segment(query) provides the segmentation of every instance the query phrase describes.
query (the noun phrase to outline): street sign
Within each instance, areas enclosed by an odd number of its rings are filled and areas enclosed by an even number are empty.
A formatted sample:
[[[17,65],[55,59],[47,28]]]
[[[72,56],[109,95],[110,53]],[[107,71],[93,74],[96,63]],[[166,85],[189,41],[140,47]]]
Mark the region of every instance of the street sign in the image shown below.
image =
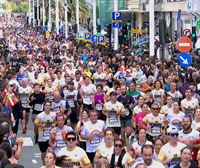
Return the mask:
[[[142,30],[140,29],[132,29],[131,32],[133,34],[141,34],[142,32]]]
[[[105,37],[103,36],[98,36],[98,43],[104,43],[105,41]]]
[[[121,28],[122,27],[122,23],[120,22],[113,22],[112,25],[113,28]]]
[[[93,44],[97,43],[97,35],[92,35],[92,42]]]
[[[112,12],[112,22],[121,22],[122,20],[122,16],[121,12]]]
[[[190,29],[185,29],[183,32],[183,36],[185,36],[189,37],[191,34],[191,33]]]
[[[90,33],[86,33],[85,36],[85,40],[91,40],[92,36]]]
[[[191,50],[192,48],[192,42],[190,38],[185,36],[184,36],[180,38],[179,38],[177,42],[177,46],[176,44],[177,49],[181,52],[187,52]]]
[[[191,65],[192,61],[192,58],[189,54],[185,53],[180,53],[177,57],[177,59],[179,63],[182,68],[187,68]]]

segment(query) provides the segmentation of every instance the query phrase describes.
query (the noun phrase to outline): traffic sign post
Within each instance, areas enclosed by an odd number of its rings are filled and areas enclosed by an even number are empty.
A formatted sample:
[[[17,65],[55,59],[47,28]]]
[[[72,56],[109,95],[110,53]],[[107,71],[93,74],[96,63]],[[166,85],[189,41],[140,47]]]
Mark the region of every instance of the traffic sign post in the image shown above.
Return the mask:
[[[180,38],[179,38],[177,42],[177,46],[176,44],[177,49],[181,52],[189,52],[192,48],[192,42],[190,38],[185,36],[184,36]]]
[[[187,68],[191,65],[192,61],[192,58],[189,54],[185,53],[180,53],[177,57],[179,63],[182,68]]]
[[[113,28],[121,28],[122,27],[122,23],[120,22],[113,22],[112,25]]]
[[[190,37],[191,33],[190,29],[185,29],[183,32],[183,36],[185,36]]]
[[[105,43],[105,37],[103,36],[98,36],[97,39],[98,44],[100,44],[104,45]]]
[[[121,12],[112,12],[112,22],[121,22],[122,20],[122,16]]]
[[[85,41],[87,42],[91,42],[92,36],[90,33],[86,33],[85,36]]]
[[[97,35],[93,35],[92,38],[92,43],[95,44],[97,43]]]

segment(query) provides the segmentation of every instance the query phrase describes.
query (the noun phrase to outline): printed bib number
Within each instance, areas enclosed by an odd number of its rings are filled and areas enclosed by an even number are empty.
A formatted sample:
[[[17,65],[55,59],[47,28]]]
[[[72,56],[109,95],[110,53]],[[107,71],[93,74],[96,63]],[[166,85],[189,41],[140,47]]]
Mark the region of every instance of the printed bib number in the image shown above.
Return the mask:
[[[151,134],[152,133],[154,135],[160,135],[161,133],[161,124],[152,124]]]
[[[91,146],[95,146],[99,145],[100,141],[100,139],[99,135],[95,134],[94,133],[93,137],[94,135],[93,140],[90,141]]]
[[[29,100],[30,99],[26,96],[22,96],[20,99],[22,104],[27,104]]]
[[[172,168],[176,165],[180,164],[181,160],[181,158],[177,157],[175,158],[174,158],[168,163],[168,167],[171,168]]]
[[[116,112],[109,112],[109,117],[108,115],[109,123],[114,123],[118,122],[118,118]]]
[[[96,104],[95,109],[99,111],[101,111],[103,109],[102,104]]]
[[[71,108],[74,108],[75,106],[74,101],[72,100],[68,100],[68,103]]]
[[[34,110],[38,111],[42,111],[43,109],[43,105],[41,104],[35,104],[34,106]]]
[[[43,131],[43,140],[49,140],[51,132],[51,130],[47,130]]]
[[[66,145],[65,142],[60,140],[61,141],[57,141],[56,144],[58,148],[62,148],[67,146]]]

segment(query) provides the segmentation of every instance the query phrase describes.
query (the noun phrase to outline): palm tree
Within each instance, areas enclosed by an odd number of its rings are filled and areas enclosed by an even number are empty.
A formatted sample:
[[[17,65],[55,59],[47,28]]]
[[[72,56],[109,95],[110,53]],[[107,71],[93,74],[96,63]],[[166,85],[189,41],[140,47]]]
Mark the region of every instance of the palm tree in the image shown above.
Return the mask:
[[[88,3],[84,0],[79,0],[79,13],[80,21],[86,22],[89,17],[89,7]],[[68,21],[71,22],[75,20],[76,16],[76,0],[68,0]],[[64,10],[65,4],[65,0],[59,0],[59,12],[60,10],[59,14],[61,19],[65,17],[64,16],[65,8]],[[53,15],[55,12],[55,0],[51,0],[51,6]],[[48,7],[48,2],[46,5],[47,9]]]

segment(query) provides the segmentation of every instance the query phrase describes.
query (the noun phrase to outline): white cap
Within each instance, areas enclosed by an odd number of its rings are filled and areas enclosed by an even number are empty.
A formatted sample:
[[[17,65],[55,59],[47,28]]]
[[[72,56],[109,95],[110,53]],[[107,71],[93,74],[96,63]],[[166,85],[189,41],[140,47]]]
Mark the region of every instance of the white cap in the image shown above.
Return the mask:
[[[167,134],[171,134],[178,133],[178,129],[174,126],[170,126],[167,130]]]

